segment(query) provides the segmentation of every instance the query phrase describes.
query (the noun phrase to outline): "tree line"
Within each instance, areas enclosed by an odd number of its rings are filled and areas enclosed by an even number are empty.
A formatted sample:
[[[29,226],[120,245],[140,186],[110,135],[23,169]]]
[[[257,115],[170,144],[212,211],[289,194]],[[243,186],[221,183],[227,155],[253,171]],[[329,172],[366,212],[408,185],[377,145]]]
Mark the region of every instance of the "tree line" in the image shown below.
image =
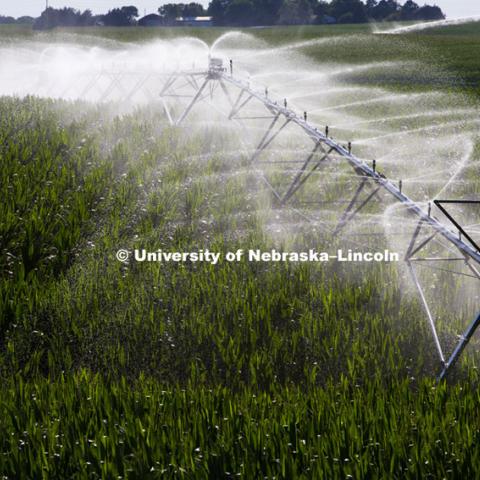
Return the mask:
[[[207,9],[198,3],[169,3],[158,8],[158,15],[153,15],[161,25],[174,25],[178,17],[212,16],[214,25],[227,26],[298,25],[334,23],[362,23],[374,21],[423,21],[444,19],[445,15],[439,7],[428,5],[420,6],[412,0],[408,0],[402,5],[396,0],[332,0],[328,2],[324,0],[211,0]],[[47,8],[39,18],[23,17],[16,20],[10,17],[0,17],[0,23],[31,23],[36,29],[47,29],[59,26],[75,27],[101,25],[106,26],[132,26],[138,24],[139,12],[135,6],[124,6],[110,10],[105,15],[93,15],[90,10],[80,11],[66,7],[61,9]]]
[[[329,2],[322,0],[211,0],[207,11],[213,18],[216,25],[235,26],[251,26],[283,24],[288,25],[320,24],[329,23],[364,23],[374,21],[424,21],[445,19],[445,15],[439,7],[427,5],[420,6],[412,0],[407,0],[402,6],[397,0],[366,0],[366,4],[361,0],[333,0]]]
[[[0,15],[0,25],[7,25],[11,24],[12,25],[16,24],[23,25],[31,25],[35,22],[35,18],[30,16],[22,16],[18,18],[16,18],[9,16],[4,16]]]

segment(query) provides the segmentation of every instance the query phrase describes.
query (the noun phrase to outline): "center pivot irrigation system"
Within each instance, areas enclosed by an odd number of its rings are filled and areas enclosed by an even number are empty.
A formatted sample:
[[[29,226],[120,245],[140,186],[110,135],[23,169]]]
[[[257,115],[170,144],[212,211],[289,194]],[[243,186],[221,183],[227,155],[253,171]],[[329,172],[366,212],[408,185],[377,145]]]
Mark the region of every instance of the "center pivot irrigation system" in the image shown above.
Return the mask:
[[[131,98],[139,93],[146,95],[149,100],[160,99],[170,124],[177,126],[182,124],[195,106],[206,100],[212,100],[215,92],[222,91],[229,106],[229,113],[222,112],[229,120],[241,122],[250,119],[271,119],[249,161],[252,165],[290,123],[296,125],[313,141],[313,148],[289,182],[285,191],[280,191],[264,178],[274,195],[276,203],[280,206],[287,206],[316,171],[329,160],[341,160],[351,166],[359,183],[332,233],[336,237],[351,219],[382,191],[404,208],[417,223],[407,249],[404,260],[421,299],[433,336],[441,367],[438,379],[442,380],[458,359],[480,324],[480,312],[460,336],[451,354],[446,356],[438,335],[434,316],[415,268],[416,262],[461,262],[466,265],[475,281],[480,280],[480,248],[456,220],[449,214],[444,205],[455,203],[480,205],[480,200],[434,200],[434,204],[452,224],[454,228],[448,227],[432,215],[430,202],[427,211],[402,192],[402,181],[395,184],[377,171],[375,161],[370,165],[353,154],[351,144],[342,146],[330,137],[328,127],[321,131],[309,122],[306,111],[300,116],[288,107],[286,100],[279,102],[270,99],[267,89],[260,91],[251,88],[250,82],[237,78],[233,74],[233,62],[229,60],[229,68],[225,68],[222,59],[209,57],[208,69],[153,73],[129,72],[122,70],[96,73],[81,90],[84,96],[102,81],[100,100],[105,101],[115,89],[121,94],[123,100]],[[418,256],[434,238],[440,239],[457,253],[456,257],[422,257]],[[257,102],[257,106],[264,107],[269,115],[251,117],[238,115],[252,102]],[[362,201],[360,196],[367,186],[373,189]],[[158,91],[159,82],[163,83],[158,94],[152,93],[152,88]],[[124,86],[130,77],[130,87]],[[208,105],[218,109],[212,101]]]

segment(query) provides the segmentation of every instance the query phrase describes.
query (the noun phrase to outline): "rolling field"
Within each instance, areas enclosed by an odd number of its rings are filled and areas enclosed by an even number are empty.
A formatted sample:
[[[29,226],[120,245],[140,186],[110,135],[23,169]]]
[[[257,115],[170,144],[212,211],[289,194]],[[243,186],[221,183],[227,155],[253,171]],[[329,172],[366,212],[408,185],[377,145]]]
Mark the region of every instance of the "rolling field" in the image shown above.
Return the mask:
[[[118,262],[115,251],[146,247],[168,251],[311,248],[331,241],[326,234],[298,221],[298,215],[276,210],[235,131],[200,117],[191,129],[170,126],[158,105],[139,103],[127,108],[116,98],[104,105],[84,98],[50,98],[37,92],[14,97],[0,81],[0,279],[0,474],[4,479],[73,478],[185,479],[256,478],[308,479],[476,478],[480,476],[480,405],[477,340],[473,340],[446,383],[435,383],[439,365],[424,312],[417,297],[410,294],[400,267],[386,263],[340,267],[330,263],[152,263]],[[479,196],[478,94],[480,90],[479,23],[405,35],[373,35],[367,26],[351,26],[253,29],[232,37],[223,29],[93,29],[39,33],[16,27],[0,28],[0,47],[7,53],[21,41],[18,58],[28,58],[39,44],[97,46],[113,52],[161,39],[168,42],[184,36],[197,37],[210,44],[227,33],[221,55],[234,52],[241,70],[249,66],[253,80],[263,81],[262,70],[275,62],[268,78],[274,92],[291,94],[294,105],[311,107],[310,117],[321,126],[328,119],[342,141],[355,136],[357,152],[366,158],[374,154],[389,176],[405,179],[405,190],[425,202],[439,191],[454,195]],[[456,304],[460,283],[449,284],[440,272],[428,294],[438,299],[443,341],[449,343],[478,302],[478,286]],[[294,134],[274,154],[281,159],[298,150]],[[379,242],[382,247],[392,245],[388,225]],[[381,215],[373,207],[360,222],[368,228],[368,218]],[[392,135],[402,130],[413,138],[412,144]],[[398,142],[392,159],[386,148]],[[314,185],[303,193],[305,198],[318,190]],[[301,84],[306,72],[312,75],[311,83]],[[299,78],[288,77],[295,66]],[[10,73],[3,63],[0,76]],[[284,173],[272,170],[273,180]],[[478,223],[478,211],[470,223]],[[332,195],[333,187],[321,193]]]

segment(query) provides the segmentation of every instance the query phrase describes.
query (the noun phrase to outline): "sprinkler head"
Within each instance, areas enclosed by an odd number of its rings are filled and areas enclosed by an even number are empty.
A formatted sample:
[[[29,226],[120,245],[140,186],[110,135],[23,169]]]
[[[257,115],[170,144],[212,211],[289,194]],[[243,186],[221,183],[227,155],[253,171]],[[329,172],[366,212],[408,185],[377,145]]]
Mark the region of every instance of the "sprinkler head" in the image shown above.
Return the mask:
[[[213,57],[209,57],[209,66],[210,70],[219,71],[223,71],[223,63],[222,59]]]

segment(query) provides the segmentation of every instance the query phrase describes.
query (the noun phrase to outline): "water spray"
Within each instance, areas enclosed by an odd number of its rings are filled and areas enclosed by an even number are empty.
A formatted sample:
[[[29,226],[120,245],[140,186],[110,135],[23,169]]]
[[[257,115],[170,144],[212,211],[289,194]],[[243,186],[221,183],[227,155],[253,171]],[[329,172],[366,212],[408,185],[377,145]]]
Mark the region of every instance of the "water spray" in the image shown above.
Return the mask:
[[[453,19],[448,19],[442,20],[417,23],[408,26],[396,27],[392,29],[386,30],[377,30],[373,33],[380,34],[387,34],[392,35],[399,34],[403,34],[421,31],[434,28],[446,27],[454,25],[459,25],[476,22],[480,21],[480,16],[476,15],[478,16],[465,17]]]
[[[429,202],[428,211],[402,192],[402,180],[395,184],[377,172],[375,159],[372,163],[372,167],[352,154],[352,145],[349,141],[347,148],[330,138],[329,126],[325,126],[325,134],[308,122],[307,110],[303,112],[303,119],[287,108],[287,99],[277,102],[270,98],[267,87],[264,92],[250,88],[250,82],[233,76],[233,61],[229,59],[229,74],[227,75],[221,59],[208,54],[208,69],[197,71],[182,70],[180,65],[178,71],[167,71],[155,75],[154,82],[148,85],[158,90],[159,94],[154,100],[161,100],[168,119],[172,125],[181,125],[186,119],[197,104],[205,104],[209,97],[216,100],[212,93],[225,96],[225,103],[230,110],[228,118],[234,121],[240,121],[239,113],[256,101],[258,107],[268,110],[268,117],[256,117],[271,119],[267,127],[254,127],[262,133],[262,138],[250,160],[251,164],[274,142],[287,125],[296,126],[310,139],[314,141],[315,146],[305,159],[302,167],[290,181],[285,192],[279,191],[270,185],[280,204],[285,205],[293,199],[301,189],[328,160],[335,159],[334,165],[339,165],[338,160],[343,160],[345,165],[351,166],[361,182],[365,181],[375,187],[363,202],[359,196],[364,186],[359,187],[351,205],[345,211],[345,223],[350,222],[360,209],[375,197],[380,189],[391,195],[412,217],[418,219],[419,223],[406,258],[408,268],[413,268],[411,263],[419,260],[413,255],[431,240],[417,242],[418,232],[423,229],[427,229],[440,237],[461,252],[464,257],[471,260],[470,264],[480,264],[480,252],[465,241],[465,235],[459,235],[457,229],[452,230],[431,215],[431,206]],[[102,72],[104,84],[100,83],[100,92],[107,92],[101,99],[103,102],[111,90],[105,90],[105,77],[115,89],[122,90],[125,75],[120,72],[108,72]],[[147,77],[143,78],[141,72],[132,70],[130,74],[132,92],[134,87],[139,91]],[[446,360],[440,348],[442,366],[446,368],[453,364],[457,357]],[[95,85],[96,77],[101,75],[97,72],[92,72],[91,86]],[[221,110],[217,102],[213,100],[209,105],[214,109]],[[415,282],[420,295],[422,291],[420,282]],[[470,338],[471,330],[464,333],[463,338]],[[365,105],[369,101],[365,101],[349,105]],[[436,335],[435,325],[431,322],[432,332]],[[361,140],[355,139],[355,145],[361,145]],[[174,109],[167,102],[176,102]],[[381,101],[390,102],[390,97],[386,97]],[[174,65],[176,58],[167,64]],[[190,66],[191,62],[187,60],[184,64]],[[478,324],[474,324],[470,329],[475,329]],[[360,200],[360,206],[356,205],[356,200]],[[428,316],[428,306],[424,306]],[[180,114],[173,116],[178,109]],[[188,102],[185,107],[181,102]],[[334,109],[330,107],[319,110]]]

